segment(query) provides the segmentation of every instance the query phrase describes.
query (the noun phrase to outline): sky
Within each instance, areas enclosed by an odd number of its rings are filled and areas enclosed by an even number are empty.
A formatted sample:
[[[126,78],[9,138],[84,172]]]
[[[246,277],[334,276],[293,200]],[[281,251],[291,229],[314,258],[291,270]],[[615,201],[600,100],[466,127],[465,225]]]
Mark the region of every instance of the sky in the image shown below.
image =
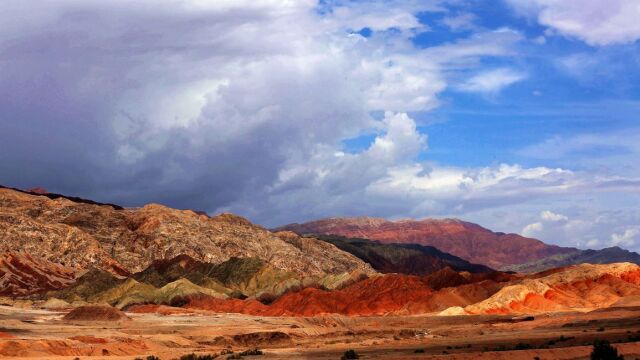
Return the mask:
[[[515,232],[555,244],[593,249],[614,246],[640,251],[640,3],[636,0],[426,0],[422,1],[260,0],[111,0],[5,0],[0,3],[0,184],[21,188],[44,187],[50,191],[137,207],[152,202],[179,208],[217,212],[230,211],[267,227],[334,216],[374,216],[392,219],[454,217],[478,223],[494,231]]]

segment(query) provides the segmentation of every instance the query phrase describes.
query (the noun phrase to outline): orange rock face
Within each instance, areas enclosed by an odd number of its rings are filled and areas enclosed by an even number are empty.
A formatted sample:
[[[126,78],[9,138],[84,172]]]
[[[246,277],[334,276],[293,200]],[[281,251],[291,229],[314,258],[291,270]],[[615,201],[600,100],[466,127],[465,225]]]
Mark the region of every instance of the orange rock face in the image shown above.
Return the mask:
[[[524,263],[554,255],[576,250],[546,244],[539,240],[528,238],[515,234],[496,233],[475,224],[454,219],[437,219],[413,220],[389,221],[377,218],[330,218],[302,224],[291,224],[281,228],[301,234],[328,234],[364,238],[389,243],[412,243],[437,247],[440,250],[462,258],[473,263],[481,264],[497,269],[507,265]]]
[[[204,310],[222,313],[239,313],[264,316],[314,316],[328,314],[340,314],[350,316],[391,315],[408,315],[443,312],[456,315],[473,314],[519,314],[579,310],[591,310],[624,304],[638,305],[628,300],[640,299],[640,267],[634,264],[622,263],[621,264],[599,265],[584,264],[533,276],[518,276],[498,273],[490,274],[454,274],[449,271],[443,271],[422,277],[407,275],[391,274],[367,279],[338,290],[327,291],[309,287],[298,292],[285,294],[270,305],[266,305],[254,300],[226,300],[201,297],[188,299],[186,310]],[[170,311],[144,305],[133,309],[140,312],[155,312]]]
[[[544,276],[534,275],[512,283],[504,287],[489,298],[465,308],[469,313],[530,313],[579,310],[587,311],[614,306],[640,298],[640,266],[628,263],[618,263],[620,264],[599,265],[584,264],[569,267],[556,271],[544,272]]]
[[[449,286],[445,286],[440,279],[435,279],[443,274],[433,274],[423,277],[395,274],[391,274],[363,280],[339,290],[329,291],[313,288],[307,288],[300,291],[285,294],[270,305],[266,305],[254,300],[246,300],[230,299],[226,300],[203,297],[190,298],[185,308],[190,309],[206,310],[223,313],[240,313],[265,316],[314,316],[326,314],[340,314],[350,316],[393,315],[406,315],[438,312],[452,306],[465,306],[485,299],[500,289],[503,284],[495,280],[479,278],[464,280],[464,286],[458,278]],[[145,312],[156,312],[157,308],[146,308],[144,306],[134,307],[132,311]],[[441,288],[435,291],[431,285],[436,282]]]

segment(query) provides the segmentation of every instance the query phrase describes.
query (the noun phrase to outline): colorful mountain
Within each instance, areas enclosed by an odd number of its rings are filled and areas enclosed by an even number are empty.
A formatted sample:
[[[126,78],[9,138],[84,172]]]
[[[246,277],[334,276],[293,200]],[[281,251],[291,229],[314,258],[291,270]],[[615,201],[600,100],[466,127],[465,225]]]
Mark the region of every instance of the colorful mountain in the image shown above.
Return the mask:
[[[298,234],[314,234],[337,235],[353,238],[362,238],[379,241],[383,243],[417,244],[425,246],[432,246],[442,251],[461,258],[472,263],[481,264],[495,269],[514,264],[520,264],[548,257],[554,255],[572,252],[576,249],[546,244],[539,240],[518,235],[494,232],[475,224],[455,219],[435,219],[390,221],[380,218],[357,217],[353,218],[329,218],[301,224],[290,224],[277,229],[292,231]]]
[[[548,312],[579,311],[589,311],[619,306],[638,306],[640,302],[640,266],[628,263],[597,265],[584,264],[528,276],[520,276],[497,273],[487,274],[476,274],[475,278],[466,273],[460,273],[456,276],[446,270],[423,277],[409,275],[393,274],[376,276],[333,291],[311,288],[285,294],[269,305],[254,300],[224,299],[202,296],[187,298],[183,307],[188,310],[205,310],[222,313],[230,312],[264,316],[314,316],[330,314],[338,314],[352,316],[437,314],[444,315],[493,314],[532,314]],[[139,312],[156,312],[158,307],[133,306],[128,311]],[[450,286],[442,286],[442,280],[435,280],[434,276],[457,280]],[[433,283],[441,285],[434,288]]]

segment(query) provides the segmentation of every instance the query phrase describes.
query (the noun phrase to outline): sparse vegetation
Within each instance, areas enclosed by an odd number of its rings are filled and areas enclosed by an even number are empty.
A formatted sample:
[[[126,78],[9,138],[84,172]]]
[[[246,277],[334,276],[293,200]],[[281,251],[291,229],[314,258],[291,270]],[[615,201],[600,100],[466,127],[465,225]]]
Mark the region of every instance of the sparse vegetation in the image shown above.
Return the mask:
[[[240,356],[254,356],[263,355],[263,353],[261,350],[257,349],[249,349],[239,353]]]
[[[611,346],[610,342],[606,340],[596,340],[593,346],[593,350],[590,356],[590,360],[624,360],[624,357],[622,355],[618,355],[618,351],[615,347]]]
[[[208,354],[206,355],[197,355],[193,353],[191,354],[184,355],[180,357],[180,360],[212,360],[218,357],[218,355],[217,354],[213,355]]]

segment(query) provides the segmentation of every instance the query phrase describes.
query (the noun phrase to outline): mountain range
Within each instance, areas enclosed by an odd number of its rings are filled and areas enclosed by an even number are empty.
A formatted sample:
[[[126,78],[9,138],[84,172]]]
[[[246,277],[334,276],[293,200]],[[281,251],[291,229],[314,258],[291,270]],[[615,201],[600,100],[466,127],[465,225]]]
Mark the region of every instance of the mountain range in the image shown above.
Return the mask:
[[[479,264],[504,271],[535,272],[557,267],[585,263],[602,264],[620,262],[629,262],[640,264],[640,254],[617,248],[611,248],[599,250],[584,250],[547,244],[539,240],[518,235],[491,231],[476,224],[454,219],[435,219],[390,221],[380,218],[352,217],[350,218],[328,218],[300,224],[291,224],[275,229],[292,231],[301,235],[310,234],[317,236],[341,236],[349,238],[365,238],[387,244],[416,244],[433,247],[472,263]]]
[[[622,249],[584,250],[558,247],[514,234],[496,233],[477,225],[457,220],[390,221],[373,218],[331,218],[305,224],[290,225],[270,231],[232,213],[214,216],[152,204],[139,208],[127,208],[59,195],[52,196],[43,191],[29,192],[0,187],[0,296],[27,299],[42,307],[73,307],[88,303],[104,303],[133,312],[180,311],[238,312],[253,315],[286,316],[311,316],[325,314],[365,315],[438,313],[442,315],[521,313],[591,309],[640,304],[640,274],[639,255]],[[551,267],[543,272],[527,273]]]

